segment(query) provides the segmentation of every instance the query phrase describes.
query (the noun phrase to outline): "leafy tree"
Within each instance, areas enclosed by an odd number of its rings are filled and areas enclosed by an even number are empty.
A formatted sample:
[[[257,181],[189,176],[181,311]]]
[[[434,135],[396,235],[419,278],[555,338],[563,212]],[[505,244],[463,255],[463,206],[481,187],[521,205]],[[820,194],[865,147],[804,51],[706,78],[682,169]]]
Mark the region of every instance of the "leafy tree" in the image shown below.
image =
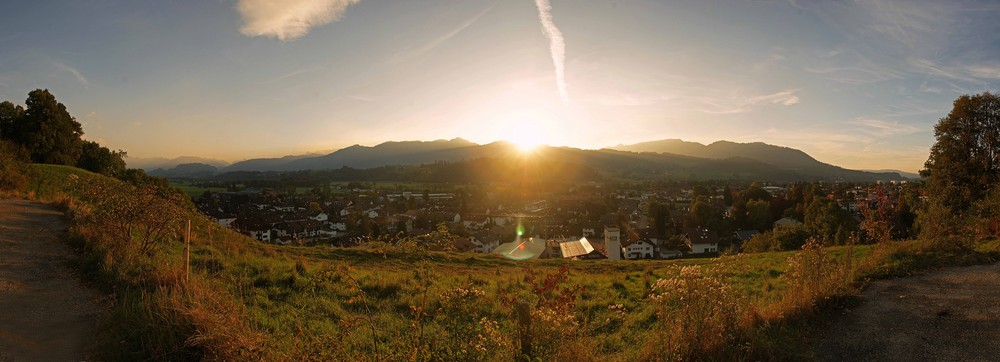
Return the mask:
[[[787,251],[801,248],[810,237],[810,233],[802,226],[793,226],[789,227],[783,227],[774,229],[773,231],[760,233],[755,235],[742,246],[743,250],[747,252]]]
[[[125,162],[126,152],[121,150],[117,151],[113,151],[93,141],[83,141],[80,157],[76,164],[76,167],[104,175],[114,177],[118,177],[123,175],[127,167]]]
[[[30,93],[25,103],[26,107],[23,117],[14,120],[12,127],[10,139],[28,148],[32,162],[67,165],[75,165],[82,151],[83,142],[81,138],[83,131],[81,125],[71,116],[62,103],[57,102],[55,98],[48,90],[36,89]],[[3,106],[9,111],[9,106]]]
[[[746,219],[746,226],[752,229],[761,230],[765,230],[769,229],[772,222],[772,218],[770,212],[770,205],[768,202],[761,200],[754,200],[747,202],[746,207],[747,216]]]
[[[308,205],[308,209],[310,213],[317,214],[323,212],[322,208],[319,204],[318,202],[310,202]]]
[[[669,236],[674,226],[670,211],[670,206],[655,199],[651,199],[647,204],[646,214],[649,218],[649,223],[654,231],[656,236],[661,237]]]
[[[994,188],[992,192],[986,197],[975,204],[975,209],[980,218],[979,225],[976,225],[977,233],[982,236],[993,238],[1000,238],[1000,188]]]
[[[763,189],[762,184],[755,182],[747,189],[740,193],[737,199],[746,201],[757,200],[770,201],[772,197],[770,193]]]
[[[136,186],[148,185],[152,185],[165,190],[170,189],[169,183],[164,177],[149,176],[144,170],[130,168],[125,170],[118,178],[123,181]]]
[[[706,196],[698,196],[692,203],[690,207],[689,222],[689,226],[696,227],[704,227],[715,228],[721,222],[721,211],[714,206]]]
[[[820,198],[814,198],[806,209],[804,217],[804,227],[814,235],[824,240],[826,244],[839,244],[845,241],[845,232],[849,230],[855,230],[857,227],[857,223],[849,211],[843,209],[835,202],[831,200]]]
[[[928,186],[933,203],[939,203],[946,209],[957,215],[963,215],[979,200],[983,199],[1000,181],[1000,97],[986,92],[975,96],[964,95],[955,100],[951,112],[935,126],[936,142],[931,149],[930,156],[922,173],[924,177],[929,177]]]
[[[893,223],[892,221],[893,213],[893,206],[888,194],[884,188],[879,187],[870,191],[870,200],[860,205],[860,210],[862,217],[860,224],[861,229],[869,241],[874,242],[886,242],[891,240]]]
[[[711,191],[706,187],[702,185],[695,185],[692,190],[693,194],[696,198],[699,197],[703,196],[708,197],[713,196],[713,192]]]
[[[20,105],[16,106],[12,103],[8,101],[0,102],[0,140],[10,140],[13,136],[13,127],[24,115],[24,110]]]

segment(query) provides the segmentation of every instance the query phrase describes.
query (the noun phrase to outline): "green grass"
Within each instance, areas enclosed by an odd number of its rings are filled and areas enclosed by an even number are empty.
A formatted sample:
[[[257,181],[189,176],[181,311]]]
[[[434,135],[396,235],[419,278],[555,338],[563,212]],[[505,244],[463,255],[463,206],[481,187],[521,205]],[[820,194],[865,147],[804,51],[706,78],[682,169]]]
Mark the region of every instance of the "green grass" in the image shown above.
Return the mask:
[[[196,186],[186,183],[182,182],[170,181],[170,187],[175,188],[180,190],[189,196],[193,198],[199,197],[207,191],[214,192],[225,192],[228,190],[223,187],[206,187]]]
[[[545,260],[511,261],[498,256],[439,252],[266,245],[223,228],[192,212],[192,247],[190,258],[192,282],[183,284],[184,248],[180,241],[168,243],[156,257],[128,263],[112,260],[99,249],[85,258],[84,268],[118,294],[106,347],[108,359],[202,359],[333,360],[409,359],[415,353],[428,358],[451,360],[511,360],[517,343],[517,322],[512,306],[503,302],[504,296],[531,302],[536,311],[559,303],[547,303],[525,280],[528,275],[543,279],[569,266],[567,281],[555,283],[555,292],[582,287],[571,300],[574,326],[540,320],[537,328],[552,327],[554,332],[536,335],[538,346],[565,346],[542,355],[547,359],[646,360],[667,339],[659,314],[664,310],[649,297],[656,280],[677,278],[680,267],[697,266],[733,289],[730,303],[743,303],[754,312],[746,314],[750,324],[737,341],[751,345],[750,352],[723,347],[724,352],[693,357],[728,360],[741,354],[748,359],[797,359],[808,355],[807,347],[799,346],[812,317],[807,306],[787,305],[788,297],[801,291],[789,286],[789,258],[800,252],[762,253],[719,258],[660,261],[583,261]],[[876,246],[838,247],[821,249],[829,259],[841,264],[850,254],[853,268],[870,261],[875,265],[856,278],[905,275],[936,267],[996,260],[1000,241],[992,240],[976,244],[976,253],[967,250],[929,251],[919,240]],[[65,192],[75,176],[83,185],[101,176],[68,167],[36,165],[28,186],[39,198],[52,199]],[[80,238],[99,238],[99,230],[83,230]],[[468,290],[482,290],[462,298],[454,297]],[[489,334],[488,322],[496,323],[496,334]],[[492,346],[483,352],[476,349],[481,345]],[[136,333],[131,326],[146,326]]]

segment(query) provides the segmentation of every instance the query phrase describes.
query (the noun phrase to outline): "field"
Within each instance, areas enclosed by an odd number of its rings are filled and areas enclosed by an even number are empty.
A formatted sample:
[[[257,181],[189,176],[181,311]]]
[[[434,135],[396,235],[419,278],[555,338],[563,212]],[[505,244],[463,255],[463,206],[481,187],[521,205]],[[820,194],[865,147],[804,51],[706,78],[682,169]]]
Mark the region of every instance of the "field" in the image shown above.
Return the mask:
[[[191,197],[199,197],[207,191],[214,192],[225,192],[228,190],[223,187],[203,187],[192,185],[187,183],[179,182],[171,182],[170,187],[178,189],[182,191],[186,194]]]
[[[126,191],[130,186],[70,167],[37,166],[25,194],[62,205],[73,218],[72,241],[85,251],[78,264],[96,283],[117,294],[101,348],[109,359],[422,360],[511,360],[529,357],[546,360],[805,359],[812,357],[808,344],[801,343],[808,332],[809,321],[822,311],[848,302],[866,278],[906,274],[929,267],[980,262],[996,256],[997,241],[978,244],[979,251],[935,249],[932,243],[919,241],[827,248],[813,244],[801,251],[665,261],[574,261],[552,260],[512,261],[496,256],[427,251],[409,239],[392,244],[373,242],[357,249],[266,245],[219,227],[183,206],[177,220],[192,220],[190,263],[178,232],[150,253],[139,253],[110,239],[94,203],[114,197],[100,190]],[[150,221],[162,220],[165,209]]]

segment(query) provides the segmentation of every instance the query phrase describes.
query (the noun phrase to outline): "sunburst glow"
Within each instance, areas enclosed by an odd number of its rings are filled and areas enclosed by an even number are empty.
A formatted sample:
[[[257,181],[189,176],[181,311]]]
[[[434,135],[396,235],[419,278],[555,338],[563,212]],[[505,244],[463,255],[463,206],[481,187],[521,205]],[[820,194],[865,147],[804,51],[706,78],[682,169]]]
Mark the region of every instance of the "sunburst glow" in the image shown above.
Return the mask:
[[[520,111],[512,113],[503,117],[503,121],[505,129],[504,139],[513,144],[523,153],[530,153],[535,151],[541,146],[551,143],[551,137],[553,133],[551,126],[552,119],[539,112]]]

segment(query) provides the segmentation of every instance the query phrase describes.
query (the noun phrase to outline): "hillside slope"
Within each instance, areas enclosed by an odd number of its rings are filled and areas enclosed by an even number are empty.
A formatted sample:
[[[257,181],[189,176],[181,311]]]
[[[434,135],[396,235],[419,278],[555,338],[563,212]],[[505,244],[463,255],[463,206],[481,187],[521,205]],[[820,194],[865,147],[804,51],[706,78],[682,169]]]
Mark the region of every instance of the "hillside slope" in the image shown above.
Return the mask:
[[[700,143],[684,141],[677,139],[662,140],[645,142],[629,145],[619,145],[612,148],[616,150],[638,152],[647,152],[682,155],[694,157],[713,159],[746,158],[775,166],[779,168],[806,175],[812,175],[825,180],[868,181],[879,180],[901,180],[902,176],[894,172],[871,172],[851,170],[821,162],[800,150],[758,142],[750,143],[739,143],[728,141],[719,141],[706,145]]]

